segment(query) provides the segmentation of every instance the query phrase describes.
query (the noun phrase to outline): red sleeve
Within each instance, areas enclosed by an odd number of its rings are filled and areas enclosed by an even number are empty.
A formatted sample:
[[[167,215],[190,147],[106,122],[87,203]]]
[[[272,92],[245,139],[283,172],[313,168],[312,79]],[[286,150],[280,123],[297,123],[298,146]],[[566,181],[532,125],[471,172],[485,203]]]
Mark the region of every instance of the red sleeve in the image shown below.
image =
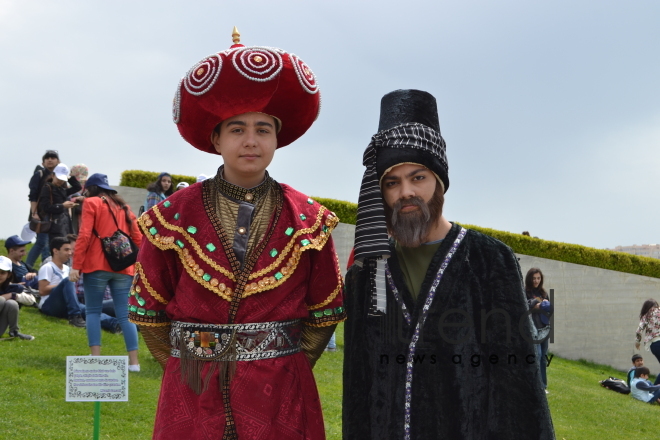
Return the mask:
[[[339,323],[346,319],[346,314],[343,305],[343,281],[339,264],[332,237],[330,237],[322,250],[310,252],[311,263],[308,290],[306,297],[306,303],[310,313],[308,318],[304,324],[318,327],[323,327]]]
[[[165,312],[167,305],[174,296],[175,288],[174,280],[177,272],[175,251],[169,250],[161,250],[148,238],[143,238],[138,256],[138,260],[135,266],[135,274],[129,297],[129,318],[131,322],[142,325],[156,326],[169,325],[170,321]],[[141,228],[145,229],[145,234],[149,234],[148,229],[143,223],[142,218],[138,222]]]
[[[98,205],[91,198],[83,202],[80,226],[74,254],[73,268],[80,271],[83,268],[87,253],[92,239],[99,239],[94,236],[92,231],[94,227],[96,218],[96,212]]]

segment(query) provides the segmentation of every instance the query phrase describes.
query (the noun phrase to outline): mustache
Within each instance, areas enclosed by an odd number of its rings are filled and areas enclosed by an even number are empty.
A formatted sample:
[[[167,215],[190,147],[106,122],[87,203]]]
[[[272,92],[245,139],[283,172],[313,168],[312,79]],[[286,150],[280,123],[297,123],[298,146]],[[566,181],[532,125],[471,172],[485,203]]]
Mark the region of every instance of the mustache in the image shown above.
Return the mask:
[[[394,227],[399,221],[400,210],[404,207],[409,206],[415,206],[420,208],[421,212],[415,211],[416,214],[421,215],[423,222],[428,222],[430,218],[430,212],[428,204],[420,197],[416,196],[411,198],[399,200],[395,202],[392,208],[392,215],[391,222]]]

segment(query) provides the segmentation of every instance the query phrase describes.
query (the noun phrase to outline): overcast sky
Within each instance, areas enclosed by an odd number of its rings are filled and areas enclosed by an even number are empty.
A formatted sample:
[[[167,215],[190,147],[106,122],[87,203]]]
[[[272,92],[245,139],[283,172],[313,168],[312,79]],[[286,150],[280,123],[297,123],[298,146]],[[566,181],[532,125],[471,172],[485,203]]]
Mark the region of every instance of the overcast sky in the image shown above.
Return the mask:
[[[0,238],[19,233],[28,213],[27,182],[46,149],[56,149],[65,164],[87,163],[91,172],[107,173],[114,186],[125,169],[137,169],[188,175],[213,174],[223,159],[197,151],[181,139],[171,118],[172,99],[180,77],[200,59],[230,47],[232,26],[238,26],[244,45],[280,47],[301,57],[316,74],[324,98],[321,114],[314,126],[297,142],[278,151],[269,169],[272,177],[310,195],[356,202],[362,175],[362,153],[377,128],[381,96],[398,88],[418,88],[436,96],[442,133],[446,141],[451,185],[446,196],[445,212],[448,219],[518,233],[526,230],[541,238],[602,248],[660,242],[658,172],[660,165],[660,4],[657,0],[626,2],[604,0],[575,2],[394,0],[326,1],[192,1],[0,0],[0,144],[3,158],[0,179]]]

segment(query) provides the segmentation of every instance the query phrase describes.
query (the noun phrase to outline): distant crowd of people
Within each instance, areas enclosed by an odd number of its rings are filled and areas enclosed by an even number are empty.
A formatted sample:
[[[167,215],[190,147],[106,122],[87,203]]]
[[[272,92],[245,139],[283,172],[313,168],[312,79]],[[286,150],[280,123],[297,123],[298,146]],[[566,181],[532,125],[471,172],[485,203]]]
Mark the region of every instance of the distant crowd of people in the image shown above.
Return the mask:
[[[9,337],[32,341],[35,336],[19,331],[19,311],[21,306],[35,306],[45,315],[68,320],[71,326],[86,328],[91,355],[101,355],[101,329],[117,334],[123,334],[129,358],[129,371],[139,371],[137,326],[128,320],[128,296],[134,274],[133,263],[119,271],[112,268],[102,242],[120,231],[124,232],[139,249],[142,239],[135,216],[123,198],[110,186],[106,175],[99,173],[90,174],[87,165],[77,164],[70,168],[61,161],[57,150],[47,150],[42,158],[42,163],[36,167],[29,182],[29,194],[30,210],[27,223],[20,235],[10,236],[5,242],[7,257],[0,256],[0,337],[9,329]],[[148,193],[141,210],[147,210],[176,191],[188,186],[188,182],[180,182],[174,189],[170,173],[162,173],[147,187]],[[208,179],[207,175],[201,174],[196,178],[198,182]],[[34,240],[34,244],[27,253],[27,246]],[[34,269],[39,258],[41,262],[39,269]]]

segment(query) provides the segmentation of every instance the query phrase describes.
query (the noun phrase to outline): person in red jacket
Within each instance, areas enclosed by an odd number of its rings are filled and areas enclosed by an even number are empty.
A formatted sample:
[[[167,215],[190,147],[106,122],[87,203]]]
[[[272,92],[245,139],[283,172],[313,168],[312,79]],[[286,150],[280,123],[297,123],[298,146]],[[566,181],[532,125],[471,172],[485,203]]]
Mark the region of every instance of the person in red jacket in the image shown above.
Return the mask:
[[[137,224],[135,216],[123,199],[109,184],[106,174],[95,173],[87,181],[85,191],[86,197],[82,211],[81,222],[70,279],[75,282],[84,273],[83,283],[87,318],[87,329],[88,341],[92,355],[101,355],[101,327],[100,320],[102,311],[104,291],[109,285],[114,304],[115,315],[121,327],[129,357],[129,371],[139,371],[137,327],[128,320],[128,295],[135,271],[134,264],[119,272],[113,271],[104,254],[100,237],[111,237],[118,229],[129,235],[138,248],[143,240]]]
[[[237,43],[229,49],[203,59],[184,76],[175,95],[174,119],[183,138],[201,151],[222,155],[224,162],[217,175],[175,193],[139,217],[139,223],[146,238],[138,256],[137,272],[129,301],[130,319],[139,324],[150,351],[165,366],[154,430],[153,439],[323,440],[325,433],[321,407],[312,369],[337,325],[345,319],[341,271],[330,234],[339,219],[326,208],[287,185],[276,182],[266,170],[278,148],[292,143],[312,125],[321,107],[316,79],[307,65],[296,56],[272,47],[246,47]]]

